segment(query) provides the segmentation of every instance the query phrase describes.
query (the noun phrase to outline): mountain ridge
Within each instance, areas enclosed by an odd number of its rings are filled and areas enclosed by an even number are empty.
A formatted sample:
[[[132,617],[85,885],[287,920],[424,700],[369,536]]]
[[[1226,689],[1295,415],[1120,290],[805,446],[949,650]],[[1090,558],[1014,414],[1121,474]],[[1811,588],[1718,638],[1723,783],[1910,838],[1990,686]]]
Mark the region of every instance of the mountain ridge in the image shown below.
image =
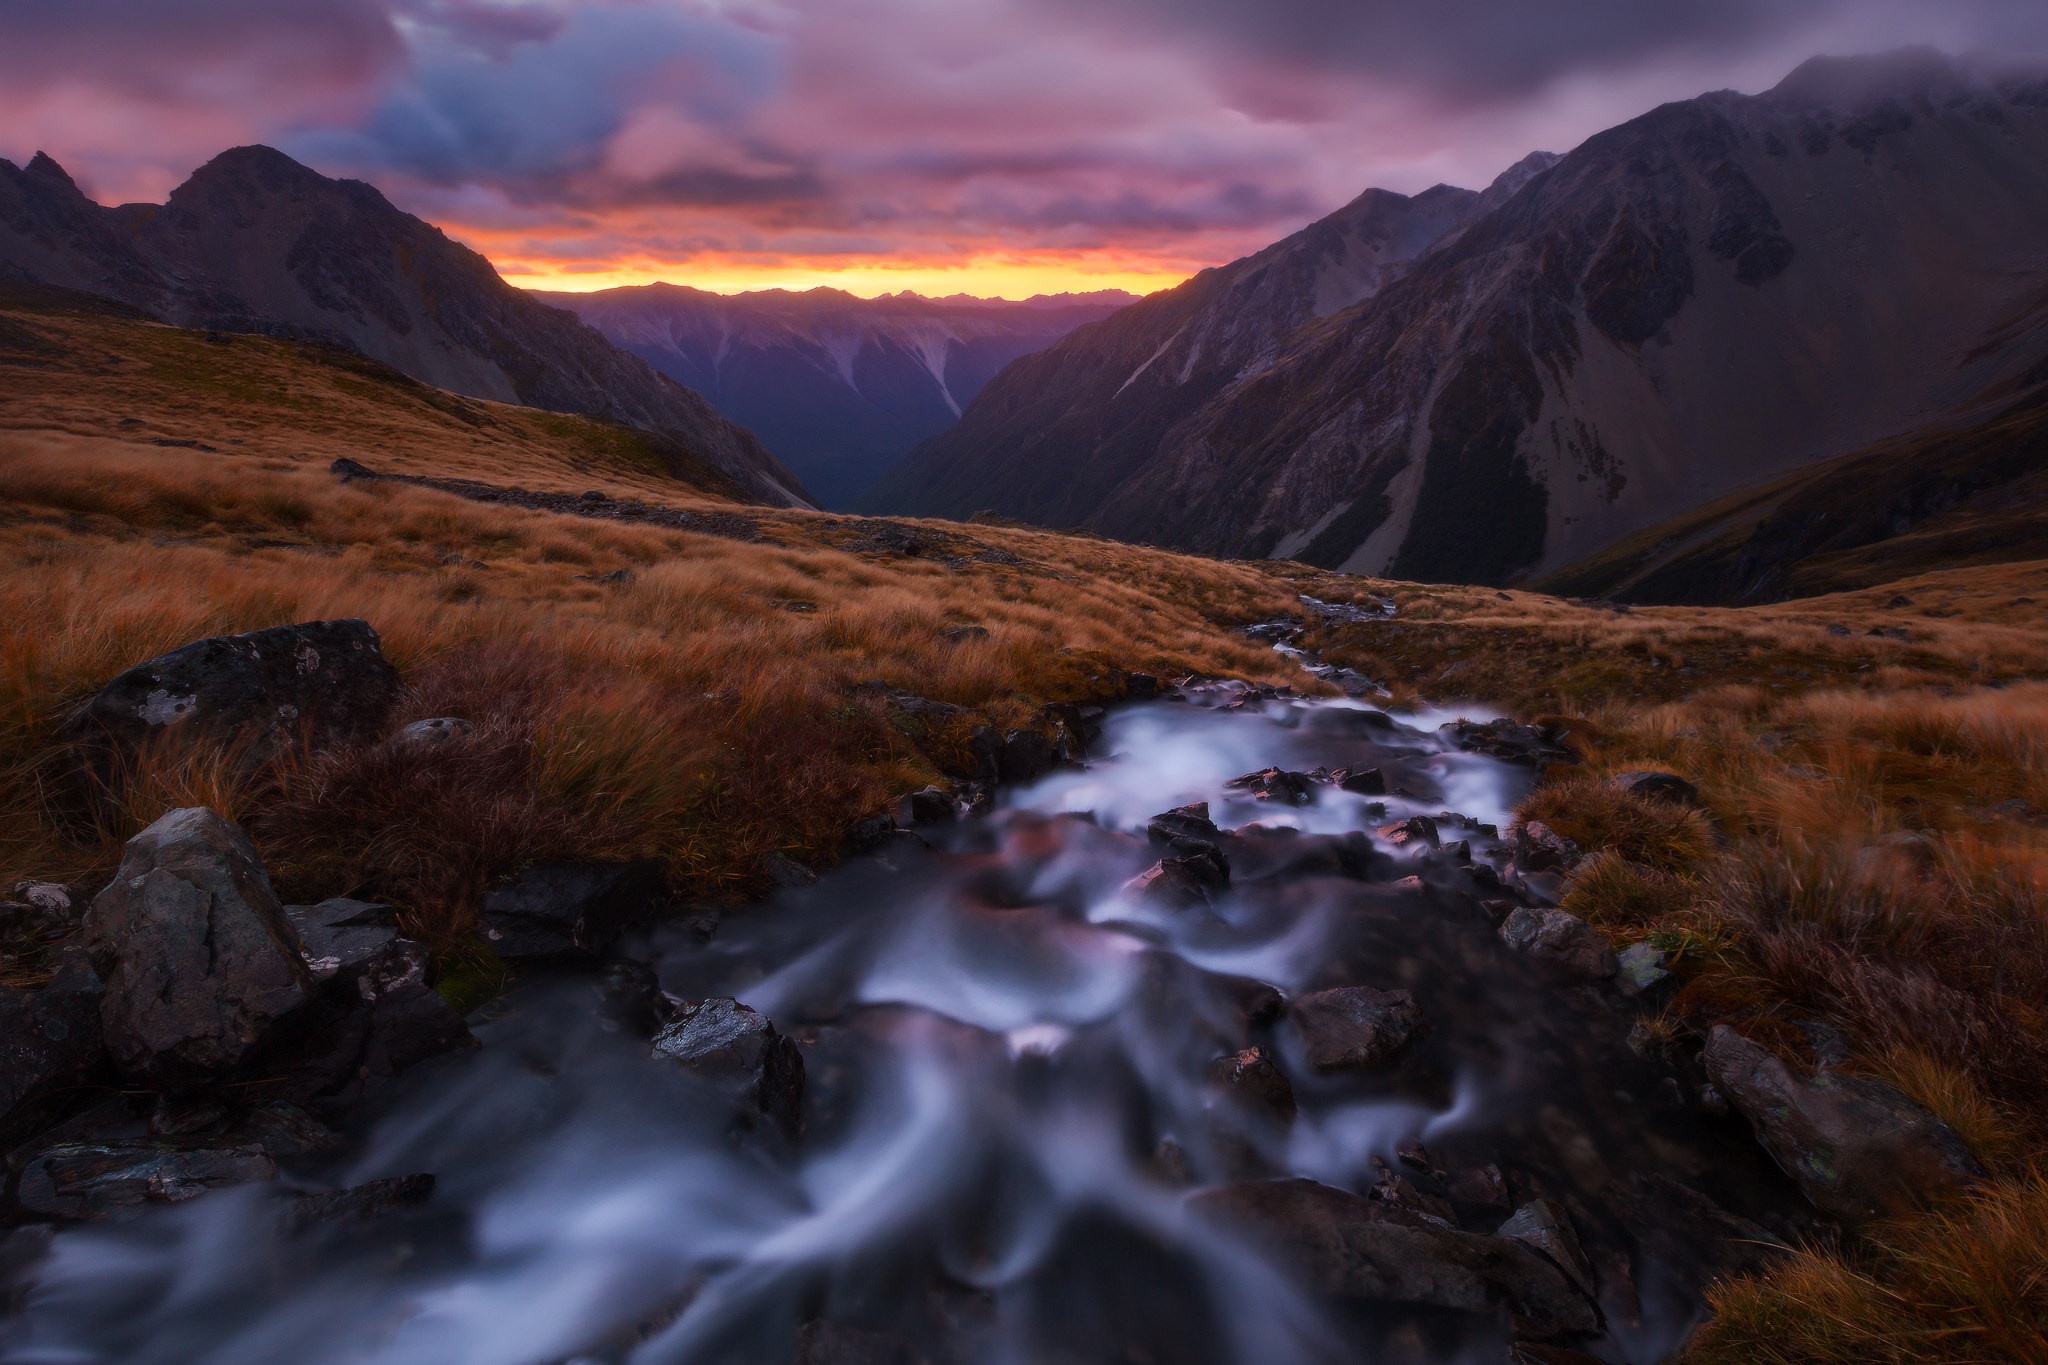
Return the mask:
[[[535,292],[546,303],[572,311],[622,348],[705,397],[725,415],[755,431],[828,507],[847,506],[918,442],[947,428],[1003,365],[1054,342],[1077,325],[1106,316],[1130,297],[1074,299],[1043,295],[1027,301],[933,299],[905,292],[867,300],[833,287],[721,294],[676,284],[661,283],[576,294]]]
[[[2048,269],[2048,84],[2032,76],[1981,73],[1929,51],[1807,64],[1763,96],[1719,92],[1663,106],[1595,136],[1410,261],[1387,284],[1336,314],[1298,323],[1241,373],[1133,374],[1133,349],[1172,346],[1185,317],[1143,319],[1138,305],[1006,370],[953,430],[920,447],[877,492],[876,508],[956,515],[978,509],[1208,553],[1294,557],[1327,567],[1435,580],[1499,582],[1562,565],[1626,534],[1739,487],[1931,420],[2030,361],[2040,341],[1992,334]],[[1283,247],[1298,254],[1321,224],[1222,270],[1234,280]]]
[[[173,324],[227,332],[255,332],[340,345],[456,394],[608,419],[676,444],[679,463],[701,460],[725,472],[750,498],[779,505],[809,504],[807,490],[748,432],[719,415],[704,399],[614,346],[573,317],[507,285],[485,258],[396,207],[364,182],[330,179],[267,147],[232,148],[204,164],[161,205],[98,206],[44,153],[21,168],[0,160],[0,271],[15,280],[71,288],[118,300]]]

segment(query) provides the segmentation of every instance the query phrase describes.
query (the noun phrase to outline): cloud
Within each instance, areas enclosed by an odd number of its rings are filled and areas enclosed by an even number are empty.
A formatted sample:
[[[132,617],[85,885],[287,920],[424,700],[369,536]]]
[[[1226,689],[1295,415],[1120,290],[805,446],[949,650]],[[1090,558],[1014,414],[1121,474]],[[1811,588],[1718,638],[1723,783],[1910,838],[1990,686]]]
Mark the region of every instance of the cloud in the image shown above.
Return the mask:
[[[1559,150],[1654,103],[1725,85],[1758,89],[1815,51],[1865,51],[1911,41],[2016,52],[2048,48],[2048,7],[2035,0],[1124,0],[67,0],[0,0],[0,155],[46,147],[113,198],[158,193],[230,141],[267,140],[331,173],[358,175],[474,242],[543,269],[763,268],[985,261],[1073,260],[1174,273],[1252,250],[1375,184],[1413,191],[1440,179],[1477,184],[1536,145]]]

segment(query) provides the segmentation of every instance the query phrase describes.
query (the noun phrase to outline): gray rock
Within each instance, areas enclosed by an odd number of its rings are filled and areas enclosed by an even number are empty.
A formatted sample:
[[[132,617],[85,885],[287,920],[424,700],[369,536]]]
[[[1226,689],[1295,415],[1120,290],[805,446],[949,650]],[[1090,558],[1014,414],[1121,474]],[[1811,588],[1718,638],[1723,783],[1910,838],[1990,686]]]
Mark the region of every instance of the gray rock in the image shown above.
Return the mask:
[[[663,891],[662,869],[656,861],[621,863],[548,863],[533,867],[487,895],[482,914],[485,939],[499,958],[514,961],[590,957],[602,952],[627,926],[651,913]]]
[[[1405,990],[1379,990],[1363,987],[1339,987],[1297,997],[1288,1012],[1304,1043],[1307,1059],[1318,1070],[1362,1069],[1383,1065],[1408,1043],[1426,1031],[1428,1022],[1411,994]]]
[[[253,768],[283,749],[360,738],[380,731],[400,689],[399,675],[383,656],[377,634],[364,620],[345,619],[281,626],[241,635],[201,639],[138,665],[117,676],[64,723],[57,738],[79,757],[84,775],[100,793],[113,790],[123,771],[146,751],[196,741],[243,744],[246,762]]]
[[[1284,1179],[1207,1191],[1190,1198],[1191,1212],[1248,1240],[1317,1291],[1337,1297],[1449,1309],[1491,1316],[1510,1309],[1544,1332],[1593,1332],[1600,1326],[1596,1310],[1559,1269],[1529,1247],[1512,1239],[1481,1236],[1443,1227],[1399,1207],[1305,1179]]]
[[[396,738],[398,743],[426,747],[435,747],[469,734],[474,730],[470,721],[456,717],[437,717],[411,722],[401,729]]]
[[[416,1173],[370,1181],[359,1185],[329,1192],[296,1195],[288,1206],[284,1220],[287,1231],[298,1231],[317,1226],[367,1221],[383,1213],[424,1204],[431,1198],[438,1182],[432,1173]]]
[[[145,1206],[178,1203],[220,1188],[276,1179],[278,1169],[263,1148],[252,1143],[221,1147],[190,1147],[164,1141],[130,1140],[61,1144],[38,1151],[23,1165],[16,1189],[16,1203],[22,1211],[33,1216],[68,1221],[86,1220],[136,1210]]]
[[[1052,741],[1047,735],[1037,729],[1015,729],[1005,732],[996,756],[997,775],[1001,782],[1009,784],[1026,784],[1037,780],[1051,770],[1054,755]]]
[[[96,898],[85,919],[86,945],[106,989],[101,1008],[107,1048],[124,1073],[174,1086],[216,1077],[232,1070],[269,1035],[277,1021],[303,1006],[315,992],[312,976],[301,956],[297,935],[278,903],[253,847],[239,829],[206,807],[173,810],[129,841],[116,879]]]
[[[294,1044],[270,1062],[287,1094],[326,1113],[342,1112],[375,1093],[408,1068],[431,1057],[475,1044],[472,1036],[454,1008],[427,984],[428,954],[422,945],[394,934],[357,937],[352,934],[345,951],[329,951],[332,968],[318,997],[293,1028]],[[344,932],[377,926],[339,926]]]
[[[1272,767],[1243,775],[1226,782],[1228,788],[1247,791],[1254,799],[1296,806],[1311,804],[1316,800],[1315,785],[1306,774]]]
[[[1513,911],[1499,930],[1500,937],[1511,949],[1547,964],[1567,974],[1588,979],[1601,979],[1615,975],[1618,959],[1604,935],[1588,923],[1560,909],[1520,907]]]
[[[898,800],[894,816],[897,826],[905,828],[951,823],[957,819],[958,811],[953,796],[944,789],[934,785],[909,794]]]
[[[1703,804],[1697,787],[1685,778],[1668,772],[1645,770],[1632,770],[1611,775],[1606,781],[1610,787],[1646,798],[1681,805],[1699,807]]]
[[[1566,1211],[1550,1200],[1539,1198],[1525,1205],[1501,1225],[1495,1235],[1521,1242],[1539,1251],[1566,1273],[1589,1298],[1597,1294],[1593,1271]]]
[[[653,1054],[683,1066],[732,1102],[745,1123],[764,1117],[791,1140],[797,1135],[804,1083],[803,1059],[794,1041],[778,1033],[771,1021],[750,1008],[728,998],[714,998],[682,1006],[653,1040]]]
[[[1434,849],[1440,846],[1440,834],[1436,821],[1429,817],[1417,815],[1382,827],[1377,831],[1379,836],[1399,848],[1408,849],[1428,848]]]
[[[1583,854],[1574,841],[1539,821],[1514,823],[1507,833],[1506,842],[1516,868],[1525,873],[1558,872],[1568,871],[1582,860]]]
[[[315,980],[326,982],[345,970],[356,971],[399,938],[394,912],[387,906],[344,898],[335,898],[310,906],[285,905],[284,914],[300,937],[303,956]]]
[[[1911,1210],[1967,1190],[1984,1176],[1983,1168],[1953,1130],[1895,1088],[1875,1080],[1826,1072],[1802,1078],[1774,1055],[1725,1025],[1714,1027],[1702,1058],[1708,1074],[1730,1103],[1749,1119],[1762,1145],[1818,1209],[1850,1223]]]
[[[16,883],[11,892],[11,903],[23,907],[21,930],[39,934],[61,933],[78,923],[91,899],[82,889],[59,883],[29,880]]]
[[[808,866],[781,853],[772,853],[763,858],[762,869],[778,889],[789,890],[798,889],[817,884],[818,874]]]
[[[17,1117],[27,1117],[31,1103],[55,1090],[81,1082],[99,1065],[105,1055],[100,1014],[103,995],[100,981],[83,953],[72,951],[46,986],[33,992],[0,987],[0,1139],[19,1135],[10,1130]]]

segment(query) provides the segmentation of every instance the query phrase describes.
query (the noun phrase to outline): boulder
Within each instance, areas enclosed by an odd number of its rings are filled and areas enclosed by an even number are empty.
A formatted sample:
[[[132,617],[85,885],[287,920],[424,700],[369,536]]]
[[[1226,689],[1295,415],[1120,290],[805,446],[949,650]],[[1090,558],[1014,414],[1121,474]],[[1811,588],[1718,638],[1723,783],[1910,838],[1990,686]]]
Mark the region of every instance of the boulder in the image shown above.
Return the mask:
[[[1189,1207],[1195,1216],[1243,1237],[1317,1291],[1334,1297],[1448,1309],[1492,1316],[1513,1312],[1542,1332],[1594,1332],[1601,1325],[1596,1310],[1559,1269],[1529,1247],[1511,1239],[1477,1235],[1442,1226],[1393,1205],[1298,1177],[1227,1187],[1191,1196]]]
[[[314,979],[323,983],[346,971],[356,971],[399,938],[395,915],[389,906],[345,898],[335,898],[310,906],[290,905],[283,907],[285,916],[299,936],[303,956]]]
[[[744,1127],[764,1118],[789,1139],[797,1136],[804,1081],[803,1060],[794,1041],[778,1033],[771,1022],[754,1010],[729,998],[715,998],[683,1005],[653,1040],[653,1055],[681,1065],[733,1104]]]
[[[1186,909],[1208,905],[1212,893],[1228,887],[1229,871],[1218,854],[1202,851],[1186,855],[1163,858],[1126,884],[1124,892],[1176,909]]]
[[[1382,771],[1378,767],[1353,769],[1340,767],[1331,774],[1331,781],[1342,790],[1356,794],[1378,796],[1387,794],[1387,785]]]
[[[1311,804],[1316,800],[1315,784],[1306,774],[1270,767],[1229,780],[1227,788],[1247,791],[1254,799],[1297,806]]]
[[[1953,1130],[1895,1088],[1873,1079],[1822,1072],[1809,1077],[1798,1075],[1778,1057],[1723,1024],[1713,1028],[1702,1059],[1709,1077],[1733,1106],[1749,1119],[1762,1145],[1819,1210],[1852,1223],[1915,1209],[1966,1190],[1983,1178],[1984,1170]]]
[[[1582,852],[1574,841],[1538,821],[1514,823],[1507,833],[1506,842],[1515,866],[1522,873],[1561,872],[1568,871],[1582,860]]]
[[[1539,766],[1555,763],[1579,763],[1579,756],[1566,745],[1563,733],[1551,727],[1519,724],[1507,718],[1481,723],[1459,720],[1439,726],[1439,733],[1458,748],[1487,755],[1510,762]]]
[[[270,1034],[278,1021],[307,1003],[316,988],[294,930],[277,901],[253,847],[239,829],[206,807],[172,810],[128,842],[116,879],[96,898],[85,919],[86,945],[105,988],[101,1011],[108,1051],[124,1072],[135,1077],[176,1086],[229,1073]]]
[[[1010,730],[1004,733],[996,755],[997,776],[1001,782],[1009,784],[1026,784],[1036,781],[1050,771],[1054,757],[1052,740],[1042,731],[1027,728]]]
[[[1302,995],[1293,1001],[1288,1012],[1302,1039],[1309,1064],[1321,1071],[1360,1069],[1381,1066],[1427,1029],[1427,1020],[1410,992],[1403,990],[1380,990],[1364,987],[1341,987]]]
[[[952,795],[943,788],[933,785],[899,798],[893,817],[897,825],[906,828],[951,823],[958,819],[958,810]]]
[[[1569,976],[1600,980],[1614,975],[1617,969],[1617,957],[1605,936],[1585,921],[1560,909],[1519,907],[1513,911],[1499,929],[1499,936],[1511,949],[1542,962]]]
[[[1433,849],[1440,846],[1440,835],[1436,821],[1426,816],[1417,815],[1379,828],[1377,834],[1398,848],[1411,850],[1425,847]]]
[[[1208,802],[1196,802],[1155,815],[1148,823],[1146,831],[1148,841],[1154,845],[1166,847],[1179,856],[1210,854],[1228,873],[1229,863],[1221,848],[1223,834],[1210,818]]]
[[[75,753],[99,791],[108,791],[140,756],[165,745],[201,741],[241,744],[252,768],[285,748],[319,745],[374,735],[382,728],[400,690],[400,676],[383,656],[377,633],[362,619],[343,619],[274,627],[246,634],[201,639],[122,672],[64,722],[57,737]]]
[[[57,1144],[32,1154],[21,1168],[14,1200],[23,1213],[42,1218],[75,1221],[134,1211],[146,1206],[179,1203],[218,1188],[276,1179],[278,1171],[270,1157],[259,1145],[197,1146],[147,1139]]]
[[[14,1130],[16,1118],[27,1117],[34,1102],[53,1091],[82,1082],[99,1064],[105,1055],[100,1014],[103,995],[100,981],[84,954],[74,950],[63,959],[51,981],[37,992],[0,987],[0,1142],[22,1135]]]
[[[627,926],[651,914],[664,889],[662,867],[656,860],[618,863],[545,863],[529,869],[487,895],[482,912],[484,935],[495,955],[513,961],[594,957],[608,947]]]
[[[1672,773],[1648,770],[1633,770],[1610,775],[1606,782],[1612,788],[1648,799],[1698,808],[1703,805],[1698,788],[1687,779]]]
[[[1227,1104],[1247,1112],[1269,1114],[1283,1122],[1291,1122],[1296,1113],[1296,1103],[1291,1083],[1263,1048],[1253,1046],[1211,1062],[1208,1078]]]
[[[1540,1252],[1565,1272],[1589,1298],[1596,1295],[1594,1274],[1566,1211],[1551,1200],[1539,1198],[1526,1204],[1501,1225],[1495,1235],[1522,1242]]]

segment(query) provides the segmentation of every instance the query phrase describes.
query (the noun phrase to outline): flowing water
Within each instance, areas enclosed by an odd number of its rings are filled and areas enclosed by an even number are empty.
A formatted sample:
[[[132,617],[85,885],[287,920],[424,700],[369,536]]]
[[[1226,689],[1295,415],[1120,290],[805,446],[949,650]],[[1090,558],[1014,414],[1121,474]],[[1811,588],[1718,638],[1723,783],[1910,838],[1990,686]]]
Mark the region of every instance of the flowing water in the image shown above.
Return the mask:
[[[1363,1192],[1391,1168],[1450,1191],[1464,1227],[1485,1234],[1537,1193],[1570,1209],[1597,1274],[1605,1334],[1580,1346],[1610,1360],[1656,1360],[1675,1346],[1698,1313],[1702,1226],[1718,1205],[1769,1221],[1787,1191],[1736,1129],[1695,1112],[1678,1081],[1624,1047],[1634,1010],[1609,987],[1556,984],[1504,949],[1458,849],[1403,851],[1365,832],[1409,814],[1461,813],[1442,833],[1483,865],[1529,771],[1448,748],[1428,715],[1388,719],[1355,703],[1244,698],[1224,685],[1112,712],[1089,765],[1005,794],[995,813],[930,832],[931,852],[901,845],[715,924],[672,925],[633,945],[675,998],[738,997],[800,1042],[806,1063],[805,1134],[797,1145],[733,1137],[724,1107],[602,1009],[589,979],[530,981],[478,1026],[482,1049],[418,1069],[400,1101],[338,1161],[289,1173],[329,1187],[424,1170],[440,1181],[430,1202],[360,1224],[288,1233],[270,1190],[229,1190],[131,1220],[15,1243],[17,1311],[0,1321],[0,1361],[476,1365],[552,1362],[1170,1362],[1503,1361],[1506,1318],[1318,1298],[1227,1232],[1189,1216],[1190,1191],[1289,1173]],[[1305,1064],[1293,1025],[1258,1012],[1256,982],[1293,994],[1350,983],[1412,991],[1431,1027],[1390,1069],[1321,1075]],[[1233,884],[1209,906],[1172,908],[1127,885],[1160,856],[1143,834],[1152,814],[1201,799],[1226,830]],[[1257,802],[1225,781],[1266,765],[1380,767],[1394,796],[1366,798],[1325,785],[1306,807]],[[1292,1079],[1295,1115],[1219,1100],[1212,1065],[1257,1041]],[[1512,1202],[1488,1204],[1489,1164]]]

